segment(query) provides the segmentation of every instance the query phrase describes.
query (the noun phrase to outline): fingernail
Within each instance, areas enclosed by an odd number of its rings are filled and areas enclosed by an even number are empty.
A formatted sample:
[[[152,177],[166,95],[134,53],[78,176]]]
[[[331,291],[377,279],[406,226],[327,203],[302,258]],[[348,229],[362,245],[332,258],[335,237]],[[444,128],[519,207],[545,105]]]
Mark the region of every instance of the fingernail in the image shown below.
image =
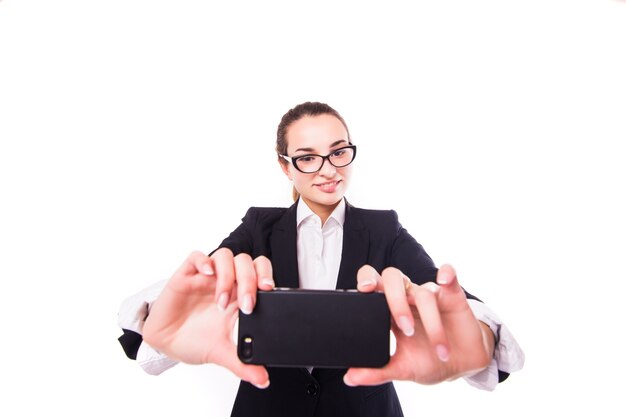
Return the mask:
[[[438,274],[437,279],[437,283],[441,285],[444,285],[448,283],[450,279],[447,272],[443,272],[443,273]]]
[[[430,282],[425,285],[425,288],[434,294],[436,294],[440,291],[440,287],[437,284]]]
[[[359,282],[359,286],[364,287],[368,287],[373,286],[376,284],[375,280],[371,279],[364,279]]]
[[[208,275],[214,275],[214,270],[212,269],[210,265],[209,265],[206,264],[201,267],[202,271],[203,274]]]
[[[225,292],[221,294],[218,299],[218,308],[223,311],[225,310],[228,304],[229,298],[229,297],[228,293]]]
[[[252,313],[252,306],[253,302],[252,300],[252,296],[248,294],[244,296],[243,301],[241,306],[241,310],[244,314],[248,315]]]
[[[346,386],[354,387],[355,385],[349,378],[347,374],[345,374],[343,378],[344,384],[348,385]]]
[[[414,329],[408,317],[405,316],[401,316],[398,320],[398,326],[407,337],[411,337],[414,333]]]
[[[438,344],[435,348],[438,358],[443,362],[447,362],[449,359],[449,352],[446,346],[441,344]]]
[[[254,384],[258,389],[265,389],[269,387],[270,383],[269,378],[265,383],[261,384],[258,385]]]
[[[273,288],[275,284],[274,283],[273,279],[269,278],[262,278],[261,280],[261,284],[265,286],[268,286]]]

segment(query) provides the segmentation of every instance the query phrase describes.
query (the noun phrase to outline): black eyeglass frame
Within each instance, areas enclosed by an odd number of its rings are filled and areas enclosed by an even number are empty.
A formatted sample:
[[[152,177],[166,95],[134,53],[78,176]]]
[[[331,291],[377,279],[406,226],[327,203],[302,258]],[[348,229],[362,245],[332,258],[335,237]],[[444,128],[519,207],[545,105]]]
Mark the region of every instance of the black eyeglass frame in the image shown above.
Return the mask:
[[[286,155],[279,154],[279,156],[291,163],[298,171],[307,174],[313,174],[319,172],[322,168],[326,159],[333,166],[337,168],[342,168],[351,164],[354,160],[356,156],[357,150],[356,145],[350,145],[335,149],[332,152],[325,156],[317,154],[307,154],[301,155],[294,157],[290,157]],[[300,169],[297,164],[297,160],[301,158],[308,157],[313,157],[311,156],[321,157],[322,161],[319,168],[317,170],[309,172]],[[353,151],[352,159],[347,164],[343,165],[336,165],[330,160],[330,156],[336,152],[343,149],[352,149]]]

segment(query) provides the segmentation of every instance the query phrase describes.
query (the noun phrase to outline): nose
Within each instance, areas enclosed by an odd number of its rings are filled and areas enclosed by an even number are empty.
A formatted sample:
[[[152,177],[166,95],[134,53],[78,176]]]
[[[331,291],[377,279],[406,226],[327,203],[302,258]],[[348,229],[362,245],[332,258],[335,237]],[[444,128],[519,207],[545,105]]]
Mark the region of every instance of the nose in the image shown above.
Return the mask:
[[[337,170],[336,169],[330,162],[328,158],[325,158],[319,171],[319,175],[329,178],[331,178],[335,176]]]

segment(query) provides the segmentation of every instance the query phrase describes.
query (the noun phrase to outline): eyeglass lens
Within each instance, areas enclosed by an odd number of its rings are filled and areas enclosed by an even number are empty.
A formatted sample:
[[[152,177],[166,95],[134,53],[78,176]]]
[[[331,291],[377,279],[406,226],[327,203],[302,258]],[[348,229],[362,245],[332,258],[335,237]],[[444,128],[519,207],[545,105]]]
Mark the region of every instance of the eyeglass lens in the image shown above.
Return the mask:
[[[304,172],[315,172],[321,169],[325,158],[318,155],[306,155],[301,157],[295,158],[295,163],[300,170]],[[354,149],[350,148],[342,148],[336,150],[327,157],[333,166],[340,168],[349,165],[354,158]]]

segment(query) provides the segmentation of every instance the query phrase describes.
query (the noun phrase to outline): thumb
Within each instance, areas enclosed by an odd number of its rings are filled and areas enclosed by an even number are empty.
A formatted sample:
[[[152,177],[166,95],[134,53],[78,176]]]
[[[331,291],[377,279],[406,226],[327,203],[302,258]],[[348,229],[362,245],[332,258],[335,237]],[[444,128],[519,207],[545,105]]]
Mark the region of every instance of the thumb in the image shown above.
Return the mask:
[[[374,368],[350,368],[343,378],[345,384],[352,387],[359,386],[364,386],[379,385],[391,381],[392,379],[389,366],[380,369]]]
[[[266,368],[260,365],[248,365],[240,361],[235,352],[231,352],[235,355],[229,355],[224,366],[232,371],[235,375],[243,380],[248,382],[260,389],[266,389],[270,384],[269,375]]]

